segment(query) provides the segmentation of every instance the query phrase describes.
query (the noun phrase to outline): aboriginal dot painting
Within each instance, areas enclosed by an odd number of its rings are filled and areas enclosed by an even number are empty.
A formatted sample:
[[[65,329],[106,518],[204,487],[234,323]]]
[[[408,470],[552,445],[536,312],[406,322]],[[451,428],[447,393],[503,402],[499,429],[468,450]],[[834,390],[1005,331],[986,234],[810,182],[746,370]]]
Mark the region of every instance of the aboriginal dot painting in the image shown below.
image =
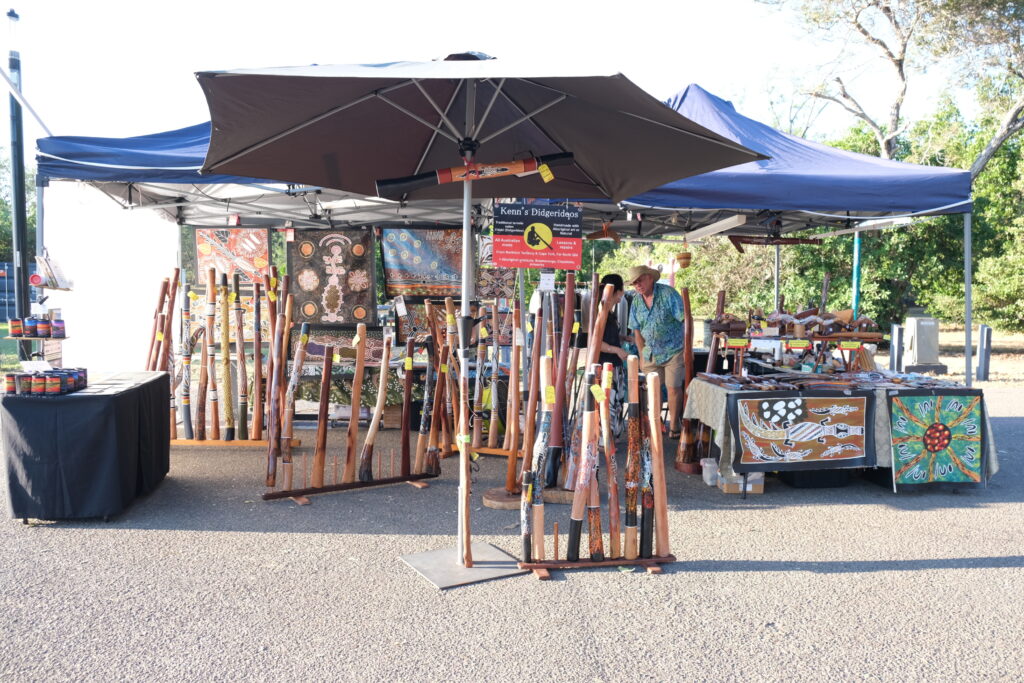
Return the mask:
[[[294,316],[297,323],[307,322],[314,325],[351,326],[361,323],[376,325],[376,295],[375,291],[373,237],[371,231],[349,230],[297,230],[288,246],[289,272],[292,278],[291,292],[294,296]]]
[[[461,289],[462,230],[457,229],[416,230],[404,229],[383,229],[382,244],[386,297],[403,296],[458,297]]]
[[[738,472],[861,467],[873,465],[873,397],[870,392],[814,392],[797,394],[790,392],[759,392],[756,398],[730,394],[729,410],[735,441],[734,470]]]
[[[938,482],[981,482],[983,439],[982,395],[902,395],[890,397],[890,409],[894,478],[896,484],[918,484]]]
[[[269,273],[269,238],[267,229],[229,228],[196,228],[195,233],[195,242],[196,264],[200,278],[190,272],[191,282],[200,281],[205,282],[205,274],[211,268],[215,268],[218,274],[226,273],[230,282],[234,274],[238,272],[242,284],[247,285],[262,279],[263,274]]]

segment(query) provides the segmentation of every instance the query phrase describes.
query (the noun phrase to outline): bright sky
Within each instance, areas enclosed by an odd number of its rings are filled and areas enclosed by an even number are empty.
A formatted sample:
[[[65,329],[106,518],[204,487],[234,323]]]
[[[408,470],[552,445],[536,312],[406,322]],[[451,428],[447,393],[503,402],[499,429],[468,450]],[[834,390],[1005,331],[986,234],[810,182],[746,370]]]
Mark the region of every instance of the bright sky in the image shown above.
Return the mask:
[[[435,59],[457,51],[476,50],[501,58],[541,62],[553,60],[574,64],[587,73],[596,64],[621,72],[662,100],[694,82],[731,101],[741,113],[772,124],[771,97],[784,96],[829,74],[843,41],[825,42],[805,32],[790,12],[748,0],[593,2],[547,1],[430,3],[422,1],[357,2],[306,0],[299,2],[238,2],[179,0],[173,2],[34,0],[14,0],[12,6],[21,16],[16,37],[23,64],[23,92],[54,134],[120,137],[164,131],[209,120],[204,98],[192,74],[196,71],[249,67]],[[868,107],[884,108],[892,88],[879,60],[863,54],[850,56],[842,65],[853,90]],[[941,74],[913,81],[907,107],[910,116],[925,114],[940,88]],[[812,136],[830,136],[852,124],[851,116],[831,105],[812,128]],[[26,140],[44,135],[26,113]],[[0,52],[9,50],[12,42],[0,28]]]

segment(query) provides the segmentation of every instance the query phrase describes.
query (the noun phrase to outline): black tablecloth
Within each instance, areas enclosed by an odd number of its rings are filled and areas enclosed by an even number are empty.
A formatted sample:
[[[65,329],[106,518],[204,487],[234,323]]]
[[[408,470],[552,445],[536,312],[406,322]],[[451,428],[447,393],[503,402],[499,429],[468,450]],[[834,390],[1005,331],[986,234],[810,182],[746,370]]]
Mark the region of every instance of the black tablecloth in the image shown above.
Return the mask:
[[[4,396],[0,400],[0,433],[6,464],[10,516],[17,518],[54,519],[105,517],[117,514],[129,506],[134,499],[155,489],[169,470],[169,375],[164,372],[131,372],[100,379],[82,391],[58,397]]]

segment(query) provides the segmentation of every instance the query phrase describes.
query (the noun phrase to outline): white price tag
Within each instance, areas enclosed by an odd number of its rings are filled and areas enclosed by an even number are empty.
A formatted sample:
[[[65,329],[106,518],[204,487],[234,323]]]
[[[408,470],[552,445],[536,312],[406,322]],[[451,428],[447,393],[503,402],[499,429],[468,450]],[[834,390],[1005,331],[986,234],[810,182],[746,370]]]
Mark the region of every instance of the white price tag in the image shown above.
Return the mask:
[[[398,296],[395,300],[395,306],[397,314],[402,317],[406,317],[408,314],[407,308],[403,296]]]
[[[555,287],[555,272],[541,272],[538,288],[541,291],[554,291]]]

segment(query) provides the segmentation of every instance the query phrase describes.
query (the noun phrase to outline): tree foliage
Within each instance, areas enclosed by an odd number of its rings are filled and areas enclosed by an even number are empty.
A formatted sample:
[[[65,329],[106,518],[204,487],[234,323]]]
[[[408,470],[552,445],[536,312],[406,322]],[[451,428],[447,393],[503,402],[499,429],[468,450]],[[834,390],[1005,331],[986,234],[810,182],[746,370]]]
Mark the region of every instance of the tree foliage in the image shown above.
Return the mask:
[[[13,262],[13,201],[10,167],[10,155],[4,150],[0,149],[0,176],[4,177],[4,181],[0,186],[0,261]],[[35,253],[36,196],[35,175],[30,169],[26,169],[26,188],[25,193],[27,220],[28,242],[26,248],[31,255]]]

